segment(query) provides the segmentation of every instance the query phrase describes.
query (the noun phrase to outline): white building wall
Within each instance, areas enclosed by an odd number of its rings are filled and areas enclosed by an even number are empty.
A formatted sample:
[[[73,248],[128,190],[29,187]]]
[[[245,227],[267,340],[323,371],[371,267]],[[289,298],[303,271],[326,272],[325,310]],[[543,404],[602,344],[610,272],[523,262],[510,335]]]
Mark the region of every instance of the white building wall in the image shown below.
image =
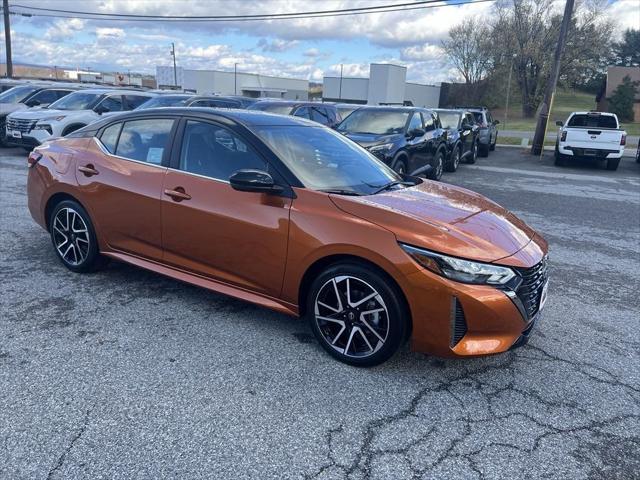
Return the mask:
[[[405,97],[406,67],[399,66],[388,64],[370,64],[370,72],[368,94],[368,103],[372,105],[389,104],[393,104],[402,105]]]
[[[440,86],[418,84],[414,83],[406,83],[405,90],[405,101],[411,101],[414,106],[433,108],[437,108],[439,105],[440,91]]]
[[[353,102],[366,103],[368,97],[369,79],[365,78],[342,78],[342,87],[340,87],[340,77],[324,77],[323,84],[323,98],[335,101],[339,101],[343,99]]]

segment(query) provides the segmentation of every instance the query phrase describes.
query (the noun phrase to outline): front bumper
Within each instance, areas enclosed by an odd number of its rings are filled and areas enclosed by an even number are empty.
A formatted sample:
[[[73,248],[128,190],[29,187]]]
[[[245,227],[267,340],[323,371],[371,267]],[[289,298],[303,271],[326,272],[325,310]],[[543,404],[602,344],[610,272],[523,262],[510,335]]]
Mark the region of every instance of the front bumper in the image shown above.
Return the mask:
[[[524,289],[516,295],[492,286],[463,284],[446,279],[426,269],[420,270],[407,276],[409,286],[405,291],[412,314],[413,324],[411,345],[413,350],[445,357],[455,357],[476,356],[501,353],[525,344],[528,340],[535,324],[539,320],[546,295],[547,278],[545,265],[544,275],[532,285],[535,295]],[[524,272],[533,271],[545,261],[542,252],[534,262],[535,267],[519,269]]]
[[[45,141],[51,138],[52,136],[47,130],[41,129],[32,129],[25,132],[21,132],[21,137],[14,137],[11,130],[8,126],[6,129],[6,139],[7,144],[12,146],[35,147],[41,145]]]

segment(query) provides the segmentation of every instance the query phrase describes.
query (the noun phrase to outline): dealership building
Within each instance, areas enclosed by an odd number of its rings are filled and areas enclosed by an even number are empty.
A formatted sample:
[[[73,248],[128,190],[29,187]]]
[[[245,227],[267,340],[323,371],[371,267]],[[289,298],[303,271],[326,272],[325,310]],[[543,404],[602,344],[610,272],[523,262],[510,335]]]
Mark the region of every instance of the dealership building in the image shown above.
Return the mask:
[[[325,76],[323,82],[323,101],[376,105],[410,105],[424,107],[438,107],[441,87],[433,85],[425,85],[406,81],[407,68],[402,66],[387,64],[371,64],[369,78],[338,77]]]
[[[203,70],[185,69],[181,67],[177,67],[174,75],[174,68],[170,66],[156,66],[156,80],[159,88],[175,88],[177,82],[177,87],[200,94],[241,95],[257,98],[262,97],[280,98],[295,100],[308,100],[309,80],[270,76],[252,73],[214,70]]]

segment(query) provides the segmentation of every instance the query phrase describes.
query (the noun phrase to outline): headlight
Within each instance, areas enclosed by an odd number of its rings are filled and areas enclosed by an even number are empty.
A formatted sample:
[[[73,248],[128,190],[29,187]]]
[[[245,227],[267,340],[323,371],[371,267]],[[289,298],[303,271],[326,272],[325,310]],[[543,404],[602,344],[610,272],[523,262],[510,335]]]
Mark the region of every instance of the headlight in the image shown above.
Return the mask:
[[[517,276],[513,270],[507,267],[477,262],[448,256],[422,249],[403,244],[400,244],[401,248],[413,258],[418,263],[422,266],[438,274],[459,282],[475,284],[505,285]]]
[[[384,143],[386,144],[377,145],[370,147],[369,148],[370,151],[375,152],[385,152],[389,151],[393,148],[394,144],[392,143]]]
[[[41,121],[60,121],[67,117],[65,116],[67,115],[59,115],[61,116],[57,116],[47,117],[40,120]]]

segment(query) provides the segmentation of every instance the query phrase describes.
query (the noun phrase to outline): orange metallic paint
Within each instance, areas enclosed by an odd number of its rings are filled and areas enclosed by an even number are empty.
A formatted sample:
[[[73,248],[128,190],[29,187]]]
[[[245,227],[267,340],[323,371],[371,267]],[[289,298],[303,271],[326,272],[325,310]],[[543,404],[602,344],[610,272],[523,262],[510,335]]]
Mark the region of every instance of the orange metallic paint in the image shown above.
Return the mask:
[[[500,353],[510,348],[528,325],[505,293],[490,286],[460,284],[437,275],[415,263],[397,244],[403,242],[454,256],[526,268],[539,263],[548,250],[547,243],[528,226],[500,206],[465,189],[428,181],[413,187],[372,196],[348,197],[294,187],[295,198],[235,191],[225,182],[108,155],[94,138],[60,139],[37,149],[44,157],[28,172],[29,209],[36,222],[46,228],[45,210],[47,202],[56,192],[71,195],[84,205],[93,220],[102,254],[170,277],[293,315],[300,313],[299,297],[304,275],[314,263],[333,256],[355,256],[377,266],[393,279],[404,296],[412,319],[412,349],[442,356],[462,356]],[[452,301],[454,297],[462,304],[467,322],[467,333],[454,348],[450,347]],[[191,199],[181,201],[164,194],[165,189],[185,192]],[[86,177],[77,167],[90,165],[100,174]]]

